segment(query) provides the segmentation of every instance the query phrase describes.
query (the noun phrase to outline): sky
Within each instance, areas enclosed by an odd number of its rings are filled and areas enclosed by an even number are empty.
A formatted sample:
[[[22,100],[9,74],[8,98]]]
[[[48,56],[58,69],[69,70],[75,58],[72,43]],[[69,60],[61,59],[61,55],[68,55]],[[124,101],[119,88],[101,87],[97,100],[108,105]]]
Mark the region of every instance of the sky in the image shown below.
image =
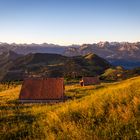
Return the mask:
[[[101,41],[116,41],[123,42],[121,41],[135,42],[140,41],[140,0],[0,0],[0,42],[14,43],[50,43],[64,45],[78,44],[89,43],[93,43]]]

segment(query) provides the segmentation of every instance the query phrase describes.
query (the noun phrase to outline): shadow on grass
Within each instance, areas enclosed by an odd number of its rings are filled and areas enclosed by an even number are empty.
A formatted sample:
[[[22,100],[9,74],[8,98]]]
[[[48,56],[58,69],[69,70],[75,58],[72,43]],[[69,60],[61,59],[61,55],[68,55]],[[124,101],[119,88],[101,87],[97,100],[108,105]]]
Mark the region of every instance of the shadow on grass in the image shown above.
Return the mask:
[[[103,85],[96,85],[94,86],[93,84],[93,87],[88,88],[88,86],[86,86],[79,88],[74,89],[70,89],[66,91],[66,96],[67,96],[69,100],[78,99],[80,99],[89,95],[93,94],[95,90],[96,91],[97,90],[106,87]]]
[[[6,117],[0,118],[0,122],[3,122],[0,124],[2,124],[6,125],[4,124],[8,122],[8,125],[19,122],[31,124],[35,121],[37,117],[31,114],[19,112],[18,112],[14,114]]]
[[[92,85],[94,86],[88,89],[88,86],[83,86],[82,88],[82,86],[79,88],[66,90],[69,92],[74,92],[78,91],[76,92],[81,91],[94,90],[106,87],[103,85],[94,85],[96,86]]]
[[[39,116],[38,115],[34,115],[29,113],[20,112],[19,110],[16,110],[11,116],[7,116],[2,118],[0,118],[0,122],[3,122],[1,123],[0,124],[1,132],[0,136],[1,140],[6,140],[10,139],[10,140],[29,139],[38,139],[42,137],[43,135],[42,127],[39,125],[39,121],[37,121]],[[6,132],[5,130],[6,127]]]
[[[4,106],[0,106],[0,110],[10,110],[8,111],[14,110],[12,111],[18,110],[30,108],[32,107],[29,105],[17,105],[11,106],[13,105],[9,106],[3,105]]]

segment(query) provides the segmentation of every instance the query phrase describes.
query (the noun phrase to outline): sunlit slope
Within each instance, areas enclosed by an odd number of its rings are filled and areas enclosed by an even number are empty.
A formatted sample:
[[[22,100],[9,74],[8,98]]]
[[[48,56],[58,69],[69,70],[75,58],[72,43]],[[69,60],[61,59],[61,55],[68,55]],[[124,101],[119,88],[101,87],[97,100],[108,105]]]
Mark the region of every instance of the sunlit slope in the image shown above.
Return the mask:
[[[56,139],[74,139],[78,140],[85,139],[121,139],[140,139],[140,77],[136,77],[128,80],[116,83],[108,84],[102,84],[99,86],[93,87],[95,86],[81,87],[78,85],[74,85],[66,86],[66,95],[72,96],[73,100],[70,100],[64,103],[54,105],[40,104],[18,104],[17,100],[19,95],[20,86],[13,89],[8,90],[0,92],[0,139],[47,139],[51,140]]]

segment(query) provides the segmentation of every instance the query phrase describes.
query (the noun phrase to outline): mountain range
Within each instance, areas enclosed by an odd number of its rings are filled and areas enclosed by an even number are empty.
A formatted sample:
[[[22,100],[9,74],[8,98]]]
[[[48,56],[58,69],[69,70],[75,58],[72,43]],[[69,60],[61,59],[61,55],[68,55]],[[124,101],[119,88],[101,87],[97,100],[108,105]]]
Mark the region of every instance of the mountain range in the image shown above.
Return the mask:
[[[73,47],[70,47],[66,49],[64,54],[68,56],[84,55],[90,52],[90,53],[93,52],[103,58],[110,62],[112,64],[118,66],[116,65],[120,65],[128,69],[140,66],[140,42],[135,43],[121,42],[123,43],[115,42],[110,42],[112,43],[106,42],[100,42],[96,44],[84,44],[77,48]]]
[[[13,43],[13,44],[4,43],[0,43],[0,54],[2,54],[4,52],[10,51],[10,50],[18,54],[26,55],[32,53],[45,53],[60,54],[66,56],[76,56],[83,55],[83,56],[90,53],[94,53],[110,62],[112,64],[118,66],[116,65],[120,65],[127,69],[129,69],[140,66],[140,42],[133,43],[125,42],[101,42],[92,44],[75,45],[67,46],[63,46],[52,44],[42,43],[44,44],[17,44]]]

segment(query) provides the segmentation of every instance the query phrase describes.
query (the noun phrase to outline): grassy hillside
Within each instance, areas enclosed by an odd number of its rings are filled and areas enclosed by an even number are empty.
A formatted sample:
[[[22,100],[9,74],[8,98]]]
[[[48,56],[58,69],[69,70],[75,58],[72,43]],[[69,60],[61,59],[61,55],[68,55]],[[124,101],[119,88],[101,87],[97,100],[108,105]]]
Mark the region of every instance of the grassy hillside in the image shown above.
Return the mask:
[[[140,77],[136,77],[131,79],[120,82],[110,84],[102,83],[101,85],[95,86],[80,87],[79,85],[70,85],[66,86],[66,95],[72,96],[73,100],[70,100],[66,102],[53,105],[41,104],[18,104],[17,100],[19,95],[20,86],[7,90],[0,92],[0,140],[15,139],[45,139],[52,140],[56,139],[60,140],[64,139],[68,140],[73,139],[78,140],[85,139],[89,140],[90,139],[100,140],[105,139],[140,139]]]
[[[21,57],[17,59],[11,64],[9,66],[8,64],[3,66],[0,70],[1,71],[3,71],[2,73],[0,72],[0,81],[13,81],[22,80],[26,72],[26,75],[32,75],[36,76],[37,75],[51,77],[63,77],[72,78],[86,76],[94,76],[100,74],[102,74],[106,69],[111,67],[111,65],[105,60],[94,54],[89,54],[85,56],[69,57],[64,56],[56,54],[44,54],[39,53],[35,54],[31,54],[24,56]],[[4,68],[8,65],[8,66],[7,69]]]
[[[127,79],[138,76],[140,76],[140,67],[133,69],[129,70],[125,70],[123,67],[119,66],[115,67],[112,67],[108,69],[106,69],[104,73],[101,75],[100,74],[100,79],[102,79],[102,80],[111,82],[112,81],[119,81]]]

